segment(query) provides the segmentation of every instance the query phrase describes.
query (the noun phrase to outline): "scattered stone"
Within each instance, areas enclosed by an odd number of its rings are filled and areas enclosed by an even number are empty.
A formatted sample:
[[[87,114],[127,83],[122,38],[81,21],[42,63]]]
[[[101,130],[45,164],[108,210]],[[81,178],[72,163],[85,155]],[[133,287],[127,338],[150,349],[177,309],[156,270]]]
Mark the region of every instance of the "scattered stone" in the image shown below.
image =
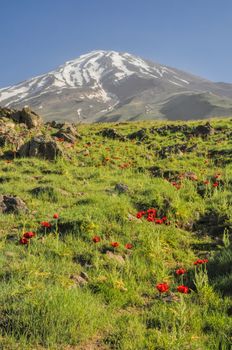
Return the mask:
[[[162,299],[163,301],[168,303],[175,302],[180,302],[180,297],[174,293],[170,293],[169,295],[163,297]]]
[[[165,146],[160,149],[162,150],[157,151],[156,154],[157,155],[161,158],[163,159],[167,158],[171,155],[173,154],[181,156],[185,153],[189,153],[194,151],[197,150],[197,144],[195,144],[189,147],[188,146],[187,144],[174,144],[176,145],[169,146]]]
[[[34,137],[28,142],[21,146],[17,154],[21,157],[34,157],[41,158],[49,160],[54,160],[63,153],[61,148],[55,141],[51,139],[46,139],[44,136],[41,135]]]
[[[56,137],[70,143],[76,143],[74,142],[78,139],[81,139],[81,137],[76,130],[71,124],[67,123],[60,124],[61,126],[61,128],[54,134],[52,136]]]
[[[0,195],[0,213],[13,213],[18,214],[22,212],[27,212],[29,211],[24,201],[20,198],[16,196],[4,195]]]
[[[114,253],[110,251],[106,251],[106,256],[111,260],[113,260],[122,265],[126,264],[125,263],[125,262],[124,258],[120,255],[118,254],[114,254]]]
[[[183,175],[184,178],[194,181],[197,181],[198,180],[198,176],[193,172],[185,172]]]
[[[149,172],[150,171],[152,176],[155,177],[162,177],[169,180],[174,180],[179,175],[179,171],[175,170],[170,170],[172,169],[165,170],[157,166],[153,166],[149,168]]]
[[[0,119],[6,118],[10,118],[12,114],[16,112],[16,110],[9,108],[5,107],[1,108],[0,106]]]
[[[153,134],[158,133],[159,135],[164,136],[168,135],[168,133],[175,133],[180,132],[186,135],[190,134],[192,132],[192,128],[185,124],[181,125],[165,125],[161,127],[156,128],[154,127],[151,128],[150,131]]]
[[[205,125],[201,125],[197,126],[193,132],[194,135],[197,136],[204,136],[213,135],[215,133],[215,129],[213,128],[209,122],[208,121]]]
[[[126,141],[126,137],[118,133],[116,129],[109,128],[105,128],[107,129],[104,129],[100,132],[97,134],[111,139],[117,139],[121,141]]]
[[[119,184],[116,184],[114,189],[120,193],[125,193],[129,191],[129,190],[128,186],[122,183],[117,183]]]
[[[12,120],[18,123],[24,123],[29,129],[38,127],[42,125],[43,123],[43,119],[37,114],[28,107],[26,107],[21,110],[23,111],[17,111],[11,114],[10,117]]]
[[[88,278],[87,273],[86,275],[83,271],[80,275],[74,274],[70,275],[70,279],[74,281],[76,285],[81,286],[83,286],[87,284],[88,282]]]
[[[147,129],[144,128],[128,135],[127,136],[128,139],[132,140],[136,139],[140,141],[143,141],[148,138]]]

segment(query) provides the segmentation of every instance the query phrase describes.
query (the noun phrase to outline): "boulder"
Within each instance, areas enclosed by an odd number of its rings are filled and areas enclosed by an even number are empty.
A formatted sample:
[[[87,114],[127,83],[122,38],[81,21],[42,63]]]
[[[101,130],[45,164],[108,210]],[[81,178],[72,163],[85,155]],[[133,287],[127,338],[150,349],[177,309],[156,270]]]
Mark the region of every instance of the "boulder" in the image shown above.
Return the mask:
[[[199,125],[195,128],[194,132],[193,132],[195,136],[204,136],[213,135],[215,133],[215,129],[213,128],[209,122],[208,122],[204,125]]]
[[[140,141],[142,141],[148,138],[147,130],[143,128],[143,129],[137,131],[128,135],[127,136],[128,139],[132,140],[136,139]]]
[[[21,110],[23,111],[17,111],[11,114],[9,117],[13,120],[18,123],[24,123],[29,129],[34,128],[35,128],[42,125],[43,123],[43,121],[41,117],[34,112],[28,107],[25,107]]]
[[[12,114],[16,112],[16,110],[9,108],[5,107],[1,108],[0,106],[0,119],[6,118],[10,118]]]
[[[114,254],[113,252],[109,251],[108,252],[107,250],[106,255],[110,260],[112,260],[121,265],[124,265],[125,264],[125,260],[124,260],[123,256],[122,256],[118,254]]]
[[[18,155],[21,157],[34,157],[41,158],[49,160],[53,160],[55,159],[63,153],[61,147],[53,140],[49,138],[45,138],[43,135],[41,135],[34,137],[29,141],[19,148]]]
[[[121,141],[125,141],[126,139],[126,137],[118,133],[116,129],[110,128],[106,128],[104,129],[100,132],[97,134],[107,138],[113,139],[117,139]]]
[[[24,201],[20,198],[16,196],[4,195],[0,195],[0,213],[15,213],[17,214],[21,212],[28,212],[28,209]]]
[[[117,183],[119,184],[116,184],[114,189],[116,189],[114,190],[120,193],[125,193],[129,191],[129,190],[128,186],[122,183]]]
[[[89,279],[87,273],[83,272],[82,271],[79,275],[75,274],[70,275],[70,279],[73,280],[74,283],[78,286],[83,286],[87,284]]]
[[[63,123],[65,124],[61,124],[61,128],[54,134],[53,135],[53,136],[68,142],[70,143],[74,143],[77,139],[81,139],[81,137],[76,130],[72,125],[68,123]]]

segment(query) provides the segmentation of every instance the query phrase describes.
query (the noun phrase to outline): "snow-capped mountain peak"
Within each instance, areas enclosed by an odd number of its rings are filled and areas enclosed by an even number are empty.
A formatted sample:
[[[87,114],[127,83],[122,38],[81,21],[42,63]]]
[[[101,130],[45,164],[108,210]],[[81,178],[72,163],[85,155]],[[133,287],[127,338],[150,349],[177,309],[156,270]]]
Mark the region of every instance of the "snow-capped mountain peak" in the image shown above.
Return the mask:
[[[33,98],[37,95],[44,94],[50,92],[59,92],[63,89],[78,88],[88,87],[93,89],[102,90],[102,99],[105,101],[110,99],[107,92],[103,92],[104,79],[110,80],[114,84],[135,74],[139,77],[146,79],[166,79],[172,84],[182,86],[190,83],[189,82],[177,76],[175,72],[168,68],[160,65],[151,63],[128,53],[121,53],[114,51],[97,50],[83,55],[76,59],[68,61],[55,70],[43,75],[41,75],[16,85],[4,89],[0,89],[0,102],[4,102],[7,106],[29,99],[33,96]]]
[[[174,96],[181,94],[192,94],[218,91],[223,96],[228,97],[232,96],[230,88],[217,85],[206,80],[167,66],[152,62],[129,53],[113,51],[96,50],[64,63],[64,64],[52,71],[6,88],[0,89],[0,105],[18,107],[29,105],[47,118],[52,118],[55,114],[62,118],[65,110],[68,119],[76,120],[76,118],[85,119],[94,118],[98,119],[117,110],[117,118],[123,113],[131,114],[131,118],[147,113],[156,115],[155,110],[163,110],[163,103],[167,103]],[[163,113],[158,114],[162,117]]]

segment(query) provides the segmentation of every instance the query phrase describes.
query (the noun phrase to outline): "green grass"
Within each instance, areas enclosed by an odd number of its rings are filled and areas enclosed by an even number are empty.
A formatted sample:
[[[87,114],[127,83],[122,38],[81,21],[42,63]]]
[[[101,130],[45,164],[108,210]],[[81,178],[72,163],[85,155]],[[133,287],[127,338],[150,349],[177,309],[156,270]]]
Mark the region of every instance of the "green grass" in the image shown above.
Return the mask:
[[[165,122],[143,122],[133,123],[80,125],[78,131],[82,137],[73,148],[68,148],[66,143],[61,144],[65,151],[65,156],[50,162],[42,159],[14,159],[11,163],[1,158],[0,183],[0,193],[17,195],[25,201],[30,211],[26,214],[0,214],[0,259],[1,263],[0,280],[0,349],[68,349],[169,350],[230,350],[232,340],[232,301],[231,241],[232,213],[231,197],[232,181],[232,167],[229,157],[207,157],[211,150],[232,151],[232,143],[228,135],[232,128],[232,122],[229,118],[211,120],[212,126],[222,129],[207,139],[194,137],[188,140],[183,133],[172,133],[168,131],[166,135],[150,132],[151,128],[169,124]],[[98,133],[105,127],[112,127],[125,136],[143,128],[147,128],[147,139],[142,142],[135,140],[121,141],[104,138]],[[158,156],[158,151],[163,147],[179,143],[197,144],[197,149],[191,153],[171,154],[163,159]],[[146,210],[153,207],[157,209],[158,217],[167,216],[171,225],[159,225],[135,217],[138,210]],[[19,239],[25,231],[37,232],[29,246],[19,245]],[[159,295],[155,284],[166,281],[170,286],[171,293]],[[198,175],[198,182],[187,179],[180,180],[177,176],[190,171]],[[81,287],[72,276],[78,276],[82,273],[88,273],[88,282]],[[183,282],[191,289],[189,294],[179,294],[175,288]],[[113,188],[118,182],[128,185],[128,192],[120,193]],[[183,267],[189,271],[183,280],[175,274],[175,269]],[[209,259],[205,267],[194,267],[193,262],[198,258]],[[155,166],[161,170],[160,176],[154,177],[149,169]],[[52,228],[46,230],[39,225],[43,221],[52,222]],[[217,180],[212,177],[217,173],[221,174],[218,188],[211,185]],[[91,238],[96,235],[101,236],[101,242],[94,244]],[[59,213],[57,238],[56,222],[53,218],[53,213]],[[121,245],[114,249],[109,244],[117,240]],[[172,181],[181,182],[180,190],[173,186]],[[133,243],[133,249],[128,250],[124,247],[126,243]],[[51,134],[55,131],[44,127],[43,132]],[[201,122],[188,122],[189,127],[193,127]],[[116,258],[110,258],[107,250],[112,252]],[[164,177],[165,172],[169,172],[170,179]],[[2,152],[12,148],[9,144]],[[202,184],[209,179],[210,185]]]

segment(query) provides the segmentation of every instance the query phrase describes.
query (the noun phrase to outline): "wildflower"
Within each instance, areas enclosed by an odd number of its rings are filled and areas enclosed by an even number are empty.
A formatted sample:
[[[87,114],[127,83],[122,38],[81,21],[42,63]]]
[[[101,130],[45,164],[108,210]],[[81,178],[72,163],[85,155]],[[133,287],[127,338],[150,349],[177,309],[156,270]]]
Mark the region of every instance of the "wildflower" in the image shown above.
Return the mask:
[[[179,269],[178,269],[175,271],[177,275],[182,275],[186,273],[188,271],[182,268],[181,268]]]
[[[218,187],[219,185],[218,181],[217,183],[216,181],[214,184],[213,182],[213,187]]]
[[[167,221],[167,217],[165,216],[163,217],[162,218],[163,223],[165,221]]]
[[[166,283],[160,283],[156,285],[156,289],[161,293],[167,292],[169,289],[169,285]]]
[[[162,224],[163,222],[163,220],[161,219],[155,219],[155,223],[158,224]]]
[[[157,210],[152,208],[147,210],[147,214],[150,215],[156,216],[157,212]]]
[[[153,216],[149,215],[148,214],[147,221],[152,222],[156,221],[155,220],[155,218]]]
[[[115,248],[119,247],[119,243],[117,242],[111,242],[111,246]]]
[[[23,245],[27,245],[29,242],[29,241],[26,237],[22,237],[19,241],[19,243]]]
[[[35,237],[36,234],[34,232],[28,231],[29,232],[25,232],[23,235],[23,238],[29,239]]]
[[[143,216],[147,213],[145,211],[141,211],[137,213],[136,217],[140,219],[141,217],[142,219],[142,215]]]
[[[214,177],[215,178],[217,179],[221,177],[221,174],[219,173],[217,174],[215,174]]]
[[[188,294],[189,292],[189,288],[187,286],[181,285],[177,287],[177,291],[184,294]]]
[[[59,216],[56,212],[53,216],[54,219],[58,219],[59,217]]]
[[[210,183],[209,180],[205,180],[203,183],[206,185],[208,185]]]
[[[52,224],[46,221],[42,221],[44,222],[41,222],[41,226],[47,228],[51,228],[52,225],[50,225]]]
[[[181,184],[180,184],[176,182],[172,182],[171,184],[177,189],[180,189],[181,188]]]
[[[126,243],[128,244],[125,244],[125,248],[128,249],[132,249],[133,247],[134,246],[130,243]]]
[[[95,243],[99,243],[101,240],[102,239],[98,236],[94,236],[92,239],[93,242]]]
[[[200,265],[208,262],[208,259],[197,259],[194,263],[194,265]]]

